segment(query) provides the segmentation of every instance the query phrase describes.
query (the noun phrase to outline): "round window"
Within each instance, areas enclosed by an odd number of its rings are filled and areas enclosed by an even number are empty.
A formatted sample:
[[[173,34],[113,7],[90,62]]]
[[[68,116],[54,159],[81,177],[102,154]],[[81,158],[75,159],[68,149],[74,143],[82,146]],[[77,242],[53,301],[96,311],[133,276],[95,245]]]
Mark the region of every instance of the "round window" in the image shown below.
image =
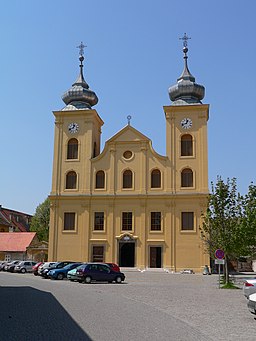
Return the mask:
[[[131,159],[132,155],[133,156],[132,152],[128,150],[129,151],[125,151],[123,154],[123,157],[126,159]]]

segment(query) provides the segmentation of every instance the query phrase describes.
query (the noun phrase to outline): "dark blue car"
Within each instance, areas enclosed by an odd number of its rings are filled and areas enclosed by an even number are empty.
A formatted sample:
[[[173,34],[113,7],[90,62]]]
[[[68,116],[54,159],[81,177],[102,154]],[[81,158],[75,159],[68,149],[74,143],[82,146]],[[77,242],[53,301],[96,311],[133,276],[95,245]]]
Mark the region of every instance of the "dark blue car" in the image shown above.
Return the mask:
[[[77,277],[80,279],[79,282],[84,282],[88,284],[92,281],[104,281],[110,283],[114,281],[119,284],[123,281],[125,280],[125,275],[121,272],[113,271],[108,265],[100,263],[87,263],[82,266],[81,265],[77,271]]]
[[[68,271],[69,271],[83,264],[83,263],[79,262],[81,263],[73,263],[69,264],[62,268],[58,268],[50,270],[49,271],[47,275],[49,278],[54,279],[62,280],[67,277],[67,275]]]

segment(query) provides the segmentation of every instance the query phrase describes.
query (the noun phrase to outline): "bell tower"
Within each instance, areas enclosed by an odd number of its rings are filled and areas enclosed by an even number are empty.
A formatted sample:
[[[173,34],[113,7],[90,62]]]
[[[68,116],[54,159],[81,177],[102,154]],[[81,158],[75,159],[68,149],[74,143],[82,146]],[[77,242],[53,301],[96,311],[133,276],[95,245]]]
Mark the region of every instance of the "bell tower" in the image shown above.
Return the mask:
[[[53,112],[55,119],[54,158],[52,180],[52,188],[51,195],[89,193],[91,184],[91,168],[90,159],[96,156],[100,153],[100,146],[101,126],[104,124],[97,111],[91,108],[98,102],[97,96],[89,87],[84,78],[83,74],[84,46],[82,42],[78,47],[79,49],[80,71],[77,79],[70,89],[65,92],[62,98],[66,105],[62,110]],[[73,171],[73,180],[71,184],[68,183],[67,174]]]
[[[66,91],[62,97],[65,107],[61,110],[53,112],[55,119],[54,146],[52,181],[52,188],[49,197],[51,203],[50,216],[49,247],[49,260],[69,259],[76,260],[81,260],[75,254],[75,249],[70,246],[74,243],[79,244],[81,240],[85,240],[87,238],[82,234],[87,233],[78,227],[84,218],[85,207],[89,206],[89,200],[92,184],[92,176],[91,159],[100,154],[100,146],[101,128],[103,122],[96,110],[91,108],[98,103],[97,95],[90,89],[83,76],[84,46],[82,43],[78,46],[79,50],[80,71],[77,79],[70,89]],[[66,247],[59,248],[59,242],[60,238]]]
[[[209,104],[202,104],[201,100],[204,98],[205,90],[204,86],[196,83],[195,78],[190,72],[188,66],[188,50],[187,41],[189,39],[185,33],[181,39],[183,40],[184,68],[181,76],[177,79],[177,83],[169,88],[169,96],[172,102],[172,105],[164,107],[166,122],[166,152],[170,162],[168,181],[168,189],[175,193],[208,193],[208,161],[207,138],[207,123],[209,116]]]

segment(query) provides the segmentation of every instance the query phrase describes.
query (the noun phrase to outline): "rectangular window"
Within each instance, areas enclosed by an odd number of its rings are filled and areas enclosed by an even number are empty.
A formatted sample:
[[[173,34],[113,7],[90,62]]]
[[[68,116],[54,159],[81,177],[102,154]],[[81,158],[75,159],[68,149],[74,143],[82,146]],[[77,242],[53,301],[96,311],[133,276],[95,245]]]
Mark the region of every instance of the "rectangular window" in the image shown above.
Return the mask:
[[[5,254],[5,258],[4,261],[9,262],[11,261],[11,256],[9,254]]]
[[[104,246],[92,246],[92,262],[104,262]]]
[[[122,212],[122,230],[132,230],[132,212]]]
[[[182,212],[181,217],[182,220],[181,225],[181,229],[184,230],[194,230],[194,212]]]
[[[157,231],[161,230],[161,212],[151,212],[151,230],[153,231]]]
[[[64,215],[64,230],[75,230],[75,220],[76,214],[73,212],[65,212]]]
[[[95,212],[94,215],[94,230],[104,230],[104,212]]]

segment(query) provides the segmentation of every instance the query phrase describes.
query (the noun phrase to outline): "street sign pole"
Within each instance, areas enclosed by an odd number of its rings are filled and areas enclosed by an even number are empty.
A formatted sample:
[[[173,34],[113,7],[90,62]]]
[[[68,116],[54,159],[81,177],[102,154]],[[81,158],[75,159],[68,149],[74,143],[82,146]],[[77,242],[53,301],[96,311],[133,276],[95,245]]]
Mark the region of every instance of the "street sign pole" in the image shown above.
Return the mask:
[[[225,263],[225,259],[215,259],[215,264],[218,264],[219,276],[219,290],[220,288],[220,265],[224,265]]]
[[[219,290],[220,288],[220,264],[218,265],[219,269]]]

